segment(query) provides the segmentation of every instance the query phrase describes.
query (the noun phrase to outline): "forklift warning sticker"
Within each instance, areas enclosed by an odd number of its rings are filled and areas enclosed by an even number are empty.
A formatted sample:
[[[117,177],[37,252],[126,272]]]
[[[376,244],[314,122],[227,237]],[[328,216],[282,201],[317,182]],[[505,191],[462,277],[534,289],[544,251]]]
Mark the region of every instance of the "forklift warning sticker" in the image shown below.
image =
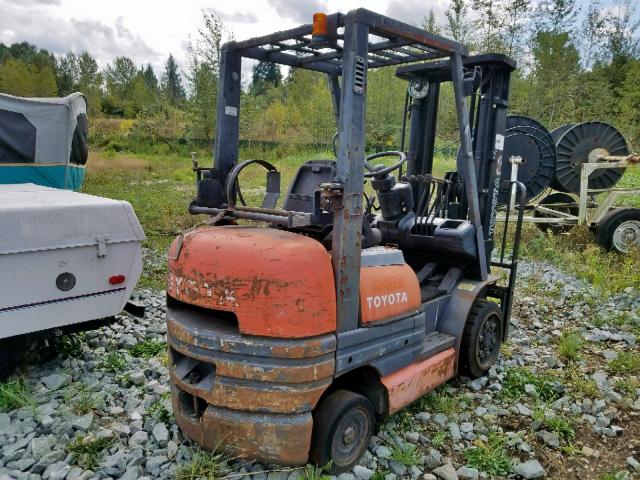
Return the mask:
[[[500,151],[504,150],[504,136],[500,134],[498,134],[496,135],[495,144],[495,149]]]

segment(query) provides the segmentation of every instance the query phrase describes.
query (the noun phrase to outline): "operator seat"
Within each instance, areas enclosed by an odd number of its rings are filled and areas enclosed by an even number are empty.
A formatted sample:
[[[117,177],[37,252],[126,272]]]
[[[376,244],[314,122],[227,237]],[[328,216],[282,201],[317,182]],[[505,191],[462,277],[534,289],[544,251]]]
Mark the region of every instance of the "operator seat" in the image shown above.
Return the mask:
[[[311,213],[313,216],[312,221],[314,226],[324,227],[333,223],[333,217],[332,213],[323,211],[320,207],[321,191],[320,185],[323,183],[328,183],[332,181],[336,173],[336,162],[333,160],[310,160],[301,165],[291,182],[283,203],[283,210]]]

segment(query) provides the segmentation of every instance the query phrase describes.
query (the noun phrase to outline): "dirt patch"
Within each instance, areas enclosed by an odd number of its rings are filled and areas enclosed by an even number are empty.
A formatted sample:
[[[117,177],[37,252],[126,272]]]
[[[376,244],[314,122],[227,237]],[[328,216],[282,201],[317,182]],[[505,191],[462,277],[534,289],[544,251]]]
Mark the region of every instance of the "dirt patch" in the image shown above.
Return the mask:
[[[102,173],[108,171],[118,170],[137,171],[147,170],[150,166],[149,162],[133,156],[125,155],[120,155],[111,157],[107,156],[100,152],[90,152],[87,167],[88,172],[98,172]]]
[[[538,458],[545,468],[550,479],[561,479],[600,480],[606,473],[621,471],[629,471],[626,459],[630,456],[638,457],[640,453],[640,417],[636,414],[628,414],[623,417],[620,423],[625,429],[622,433],[613,438],[602,436],[594,433],[590,427],[584,425],[578,428],[576,434],[576,446],[581,449],[583,445],[596,451],[592,457],[586,457],[580,453],[572,455],[542,447],[537,449]],[[640,478],[637,474],[629,478]]]

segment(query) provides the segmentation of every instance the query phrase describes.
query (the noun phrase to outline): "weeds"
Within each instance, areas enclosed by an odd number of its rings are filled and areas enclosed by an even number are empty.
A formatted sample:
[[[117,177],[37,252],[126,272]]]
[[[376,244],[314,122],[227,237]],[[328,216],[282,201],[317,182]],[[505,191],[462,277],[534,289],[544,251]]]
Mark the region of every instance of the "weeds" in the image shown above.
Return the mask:
[[[96,392],[92,392],[85,386],[83,384],[71,398],[72,410],[76,415],[83,415],[91,412],[95,412],[100,410],[99,406],[100,394]]]
[[[166,408],[162,402],[155,402],[149,407],[147,411],[150,416],[157,420],[165,423],[169,422],[172,416],[170,411]]]
[[[105,437],[97,438],[89,436],[80,436],[67,445],[67,452],[73,454],[76,460],[77,465],[87,470],[96,468],[103,451],[111,447],[114,443],[114,439]]]
[[[391,450],[392,452],[391,459],[408,466],[412,466],[420,463],[421,457],[415,446],[410,444],[406,444],[401,447],[397,446],[393,446]]]
[[[193,452],[190,463],[182,465],[177,469],[176,476],[176,480],[214,480],[221,477],[225,473],[227,469],[228,456],[220,448],[215,448],[211,451],[206,451],[198,449]]]
[[[307,464],[302,471],[302,479],[307,480],[327,480],[331,477],[326,474],[330,466],[320,467],[318,466]]]
[[[119,373],[125,368],[126,364],[126,360],[124,356],[120,353],[116,352],[109,352],[100,364],[99,367],[102,370],[113,373]]]
[[[535,374],[525,367],[516,367],[507,370],[503,382],[503,389],[501,392],[501,396],[507,399],[517,400],[526,396],[533,395],[545,402],[557,400],[561,395],[563,390],[562,384],[555,378]],[[527,393],[527,385],[531,385],[535,388],[535,392],[531,393]]]
[[[28,406],[32,407],[35,406],[35,402],[23,379],[18,379],[13,381],[4,383],[0,383],[0,411],[9,411]]]
[[[625,471],[612,471],[604,474],[600,477],[600,480],[628,480],[629,476],[627,472]]]
[[[58,341],[57,348],[61,355],[68,358],[78,358],[82,355],[83,351],[83,345],[85,340],[85,336],[82,332],[80,333],[61,336]]]
[[[437,390],[422,397],[416,404],[418,411],[427,411],[431,413],[441,413],[447,415],[453,415],[459,413],[466,405],[465,400],[459,396],[452,395],[442,390]]]
[[[445,444],[448,437],[448,433],[444,430],[439,430],[432,435],[430,439],[433,446],[437,448],[441,447]]]
[[[615,358],[608,362],[607,368],[611,373],[620,375],[627,374],[634,374],[640,372],[640,353],[636,352],[619,352],[616,358]]]
[[[470,467],[475,468],[492,476],[506,476],[510,473],[512,468],[507,449],[507,443],[508,439],[504,436],[493,432],[489,434],[487,442],[478,442],[476,446],[466,450],[464,453],[465,460]]]
[[[549,431],[555,433],[558,437],[563,439],[567,442],[571,442],[575,437],[576,433],[572,422],[569,418],[554,416],[548,416],[542,409],[536,409],[534,412],[533,419],[541,424]]]
[[[561,359],[565,361],[572,361],[576,360],[580,357],[580,353],[584,345],[584,341],[580,333],[575,331],[573,332],[567,332],[563,333],[558,342],[557,349],[558,347],[558,354]]]
[[[165,342],[150,340],[152,341],[144,341],[137,344],[130,349],[131,354],[135,357],[149,359],[158,355],[167,349]]]

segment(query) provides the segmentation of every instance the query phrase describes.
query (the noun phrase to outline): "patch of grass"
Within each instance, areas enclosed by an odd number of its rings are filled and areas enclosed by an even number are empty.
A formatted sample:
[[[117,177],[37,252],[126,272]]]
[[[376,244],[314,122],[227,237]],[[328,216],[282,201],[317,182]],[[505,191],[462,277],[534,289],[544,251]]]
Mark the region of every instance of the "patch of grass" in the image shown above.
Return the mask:
[[[507,370],[502,384],[503,388],[500,394],[503,398],[517,400],[526,396],[533,396],[545,402],[552,401],[558,399],[561,395],[563,387],[561,383],[553,377],[549,376],[535,374],[525,367],[515,367]],[[533,385],[536,391],[532,394],[526,392],[526,385]]]
[[[106,437],[96,438],[88,435],[76,437],[72,442],[67,445],[67,452],[74,455],[77,465],[85,469],[95,469],[98,465],[100,459],[104,451],[112,446],[115,439]]]
[[[542,233],[534,225],[525,225],[521,247],[522,255],[531,259],[547,261],[578,277],[592,284],[598,292],[607,295],[618,293],[629,287],[640,288],[640,271],[637,267],[640,262],[640,251],[632,252],[626,255],[621,255],[611,252],[606,252],[594,243],[593,234],[585,227],[576,227],[567,235],[555,235]]]
[[[10,382],[0,383],[0,411],[12,411],[12,410],[28,406],[35,407],[35,402],[31,393],[22,378]]]
[[[147,413],[152,417],[156,419],[165,423],[169,422],[172,416],[171,412],[166,408],[162,402],[155,402],[147,409]]]
[[[376,470],[371,478],[371,480],[384,480],[386,476],[389,472],[388,470]]]
[[[431,392],[424,396],[415,404],[417,406],[412,410],[421,411],[427,411],[431,413],[441,413],[448,416],[456,414],[466,407],[466,399],[459,395],[452,395],[441,389]]]
[[[99,364],[99,368],[102,370],[113,373],[119,373],[125,368],[126,364],[126,360],[122,353],[114,352],[109,352],[106,356]]]
[[[559,438],[563,439],[567,442],[571,442],[575,437],[576,434],[573,422],[571,419],[565,417],[553,415],[554,416],[548,415],[541,409],[535,409],[533,416],[534,420],[540,422],[545,428],[547,430],[556,434]]]
[[[596,398],[600,393],[599,389],[596,383],[593,379],[576,378],[576,379],[571,380],[569,384],[573,389],[579,396],[583,396],[589,398]]]
[[[636,380],[628,379],[618,379],[614,384],[615,389],[625,397],[632,399],[635,395],[636,390],[640,387],[640,382]]]
[[[130,349],[131,354],[135,357],[149,359],[158,355],[162,352],[166,350],[167,347],[165,342],[159,341],[151,340],[149,341],[144,341],[137,344]]]
[[[101,395],[97,392],[93,392],[83,385],[78,388],[77,392],[72,395],[70,399],[71,407],[72,411],[77,415],[83,415],[92,412],[100,411],[98,404]]]
[[[636,352],[619,352],[616,358],[609,361],[607,365],[607,368],[611,373],[620,375],[629,374],[634,374],[640,372],[640,353]]]
[[[214,480],[222,477],[226,471],[229,458],[220,448],[216,448],[211,451],[206,451],[198,449],[193,451],[190,463],[180,465],[176,472],[176,480]]]
[[[410,444],[406,444],[401,447],[394,445],[391,449],[391,459],[403,464],[407,466],[411,466],[419,464],[421,460],[421,456],[418,451],[416,446]]]
[[[81,333],[65,335],[59,338],[57,345],[58,350],[63,357],[72,358],[78,358],[83,354],[83,349],[82,349],[85,339],[84,333],[80,332]]]
[[[447,439],[449,435],[447,431],[443,430],[439,430],[433,434],[430,438],[432,445],[437,448],[441,447],[445,444]]]
[[[485,472],[492,476],[506,476],[511,473],[512,467],[509,455],[507,449],[508,437],[492,432],[489,435],[486,443],[478,441],[475,446],[464,451],[464,458],[468,466]]]
[[[627,472],[625,471],[612,471],[604,474],[600,477],[600,480],[628,480],[629,476]]]
[[[584,340],[579,332],[574,331],[572,332],[567,332],[563,333],[558,342],[557,348],[559,357],[565,361],[572,361],[577,360],[580,356],[581,351],[584,346]]]
[[[301,473],[302,473],[302,479],[307,480],[327,480],[331,477],[326,473],[330,467],[328,466],[321,467],[309,464],[304,467]],[[374,475],[375,478],[375,472]]]

